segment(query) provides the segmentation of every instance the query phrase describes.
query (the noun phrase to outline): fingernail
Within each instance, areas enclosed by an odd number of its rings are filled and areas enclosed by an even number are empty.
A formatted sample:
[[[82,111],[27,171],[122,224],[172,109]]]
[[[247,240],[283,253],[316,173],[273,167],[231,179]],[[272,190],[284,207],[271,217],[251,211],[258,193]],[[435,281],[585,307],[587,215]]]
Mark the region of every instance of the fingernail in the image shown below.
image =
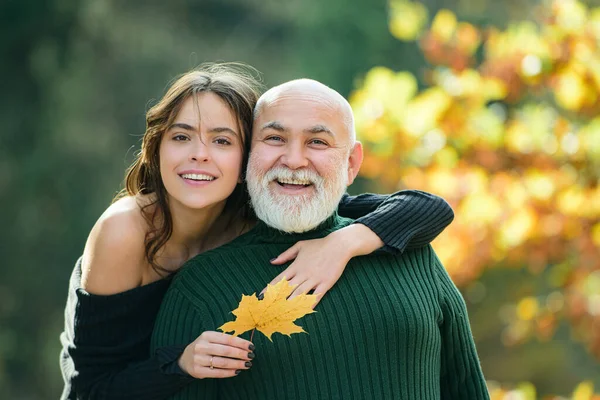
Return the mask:
[[[264,295],[265,294],[261,293],[257,296],[258,300],[262,300],[264,299]]]
[[[245,361],[245,365],[246,367],[250,367],[252,366],[252,362],[248,361],[246,363]]]
[[[249,345],[249,350],[252,351],[254,351],[255,350],[255,346],[252,344]]]
[[[249,353],[248,354],[248,358],[253,359],[255,356],[256,355],[252,352],[251,352]]]
[[[237,375],[242,371],[240,370],[236,370],[235,373]]]
[[[276,257],[271,259],[270,258],[270,262],[272,262],[276,260],[278,258]]]

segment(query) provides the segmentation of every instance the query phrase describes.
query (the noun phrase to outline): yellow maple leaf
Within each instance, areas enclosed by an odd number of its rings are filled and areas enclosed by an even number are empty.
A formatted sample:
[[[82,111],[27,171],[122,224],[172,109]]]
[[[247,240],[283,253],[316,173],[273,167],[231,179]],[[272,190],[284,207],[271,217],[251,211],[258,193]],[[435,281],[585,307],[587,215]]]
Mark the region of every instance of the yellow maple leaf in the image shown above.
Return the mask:
[[[218,328],[224,332],[234,332],[233,336],[237,336],[252,329],[256,329],[263,333],[270,341],[273,333],[278,332],[289,336],[293,333],[306,332],[292,321],[314,312],[312,307],[317,299],[316,295],[303,294],[288,300],[288,297],[296,287],[289,284],[287,280],[283,279],[275,285],[268,285],[262,300],[258,299],[254,294],[249,296],[243,294],[238,308],[232,311],[237,320],[226,323]]]

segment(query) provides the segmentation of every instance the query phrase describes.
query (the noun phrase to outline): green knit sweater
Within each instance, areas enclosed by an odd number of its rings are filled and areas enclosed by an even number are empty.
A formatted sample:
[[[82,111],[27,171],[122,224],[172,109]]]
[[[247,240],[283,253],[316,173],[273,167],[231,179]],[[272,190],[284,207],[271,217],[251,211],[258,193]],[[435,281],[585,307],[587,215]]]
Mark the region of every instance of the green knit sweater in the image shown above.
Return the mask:
[[[256,357],[250,369],[233,378],[197,380],[180,391],[174,399],[358,399],[489,399],[470,329],[464,301],[430,246],[399,255],[379,254],[354,258],[336,285],[325,295],[314,312],[296,321],[309,334],[295,334],[289,337],[274,333],[272,342],[258,332],[254,335]],[[230,312],[238,306],[242,294],[257,293],[284,268],[271,265],[269,260],[298,241],[324,236],[352,222],[334,214],[316,230],[302,234],[285,234],[260,223],[252,230],[227,245],[200,255],[189,261],[174,280],[165,297],[158,315],[152,339],[152,348],[188,344],[204,331],[215,330],[224,323],[235,318]]]

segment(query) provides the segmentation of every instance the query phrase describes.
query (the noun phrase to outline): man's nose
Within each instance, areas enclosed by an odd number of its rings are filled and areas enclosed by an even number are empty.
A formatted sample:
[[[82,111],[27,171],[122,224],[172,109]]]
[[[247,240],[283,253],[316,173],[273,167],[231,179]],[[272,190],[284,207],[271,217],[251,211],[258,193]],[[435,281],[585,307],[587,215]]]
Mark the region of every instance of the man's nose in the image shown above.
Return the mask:
[[[281,160],[284,165],[291,169],[298,169],[303,168],[308,166],[308,160],[304,152],[303,146],[294,144],[289,144],[291,145],[286,146],[285,152],[282,156]]]
[[[193,143],[191,147],[189,157],[191,161],[206,162],[210,160],[210,152],[208,147],[202,140],[198,140]]]

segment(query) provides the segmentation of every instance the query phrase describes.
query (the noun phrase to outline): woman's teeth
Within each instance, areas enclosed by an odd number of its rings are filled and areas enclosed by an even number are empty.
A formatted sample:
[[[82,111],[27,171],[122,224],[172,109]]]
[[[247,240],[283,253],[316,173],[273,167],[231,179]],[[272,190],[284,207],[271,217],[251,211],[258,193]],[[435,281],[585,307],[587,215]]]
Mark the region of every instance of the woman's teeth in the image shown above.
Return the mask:
[[[181,174],[182,178],[187,179],[198,181],[211,181],[215,179],[214,177],[208,175],[200,174]]]

